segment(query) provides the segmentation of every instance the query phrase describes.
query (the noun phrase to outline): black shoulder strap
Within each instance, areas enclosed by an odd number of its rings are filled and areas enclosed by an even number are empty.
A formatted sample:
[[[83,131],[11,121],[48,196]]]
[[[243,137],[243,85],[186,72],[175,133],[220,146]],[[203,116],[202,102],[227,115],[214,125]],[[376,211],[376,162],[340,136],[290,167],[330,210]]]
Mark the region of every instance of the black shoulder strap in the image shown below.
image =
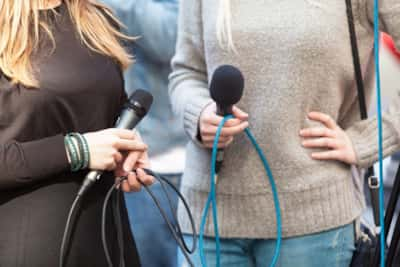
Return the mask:
[[[357,38],[356,34],[354,21],[353,10],[351,0],[346,0],[346,6],[348,21],[349,30],[351,43],[352,55],[353,59],[354,71],[356,79],[360,111],[361,118],[362,120],[367,119],[368,115],[367,110],[365,96],[365,92],[358,49]],[[368,186],[370,190],[371,202],[374,217],[375,225],[378,226],[380,225],[379,216],[379,181],[375,175],[373,167],[369,167],[367,171],[366,176],[368,182]]]
[[[348,21],[349,31],[350,35],[352,52],[353,58],[354,71],[356,78],[359,102],[360,109],[361,119],[365,120],[368,116],[366,105],[364,85],[363,80],[360,61],[356,34],[354,22],[353,12],[351,0],[346,0],[346,5]]]

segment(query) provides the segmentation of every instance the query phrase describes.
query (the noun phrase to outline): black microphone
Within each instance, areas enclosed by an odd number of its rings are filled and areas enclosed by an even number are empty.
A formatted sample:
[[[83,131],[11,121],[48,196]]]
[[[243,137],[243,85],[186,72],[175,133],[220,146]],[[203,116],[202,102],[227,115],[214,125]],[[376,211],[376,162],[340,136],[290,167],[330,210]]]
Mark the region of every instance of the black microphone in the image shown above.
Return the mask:
[[[148,112],[152,104],[153,100],[153,96],[149,92],[139,89],[130,96],[127,102],[124,106],[120,116],[115,124],[115,128],[124,129],[132,129],[136,127],[136,126]],[[91,170],[86,176],[78,192],[78,195],[81,196],[99,179],[103,173],[103,171],[97,170]]]
[[[233,106],[240,100],[243,94],[244,82],[244,78],[240,70],[233,66],[229,65],[222,65],[217,68],[214,72],[211,80],[210,87],[210,94],[212,99],[216,102],[217,110],[217,115],[223,116],[232,114],[232,110]],[[224,156],[224,149],[218,149],[217,157],[216,162],[216,174],[221,169]]]

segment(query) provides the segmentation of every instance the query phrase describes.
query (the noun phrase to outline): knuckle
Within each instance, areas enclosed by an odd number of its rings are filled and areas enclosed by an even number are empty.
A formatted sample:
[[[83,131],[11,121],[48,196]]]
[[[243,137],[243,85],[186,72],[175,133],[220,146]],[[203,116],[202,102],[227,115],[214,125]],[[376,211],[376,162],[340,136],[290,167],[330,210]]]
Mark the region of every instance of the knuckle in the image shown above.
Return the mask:
[[[203,125],[201,128],[201,132],[205,134],[210,134],[212,132],[209,126],[207,125]]]
[[[211,114],[207,113],[203,114],[201,121],[205,123],[209,122],[211,119]]]
[[[114,136],[111,138],[110,138],[109,142],[112,147],[116,147],[118,145],[118,141],[119,139]]]
[[[111,152],[111,156],[112,158],[117,157],[119,153],[118,150],[114,149],[112,149]]]

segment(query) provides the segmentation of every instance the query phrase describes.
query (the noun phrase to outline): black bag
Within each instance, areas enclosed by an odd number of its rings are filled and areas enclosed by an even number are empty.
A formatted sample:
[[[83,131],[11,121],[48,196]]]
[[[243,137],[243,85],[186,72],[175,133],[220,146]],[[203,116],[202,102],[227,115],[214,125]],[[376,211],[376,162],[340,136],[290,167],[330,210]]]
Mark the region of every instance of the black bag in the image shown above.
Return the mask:
[[[374,260],[375,252],[380,244],[379,241],[379,236],[375,235],[370,229],[363,224],[361,224],[361,232],[356,242],[356,249],[353,255],[352,261],[350,267],[374,267]]]

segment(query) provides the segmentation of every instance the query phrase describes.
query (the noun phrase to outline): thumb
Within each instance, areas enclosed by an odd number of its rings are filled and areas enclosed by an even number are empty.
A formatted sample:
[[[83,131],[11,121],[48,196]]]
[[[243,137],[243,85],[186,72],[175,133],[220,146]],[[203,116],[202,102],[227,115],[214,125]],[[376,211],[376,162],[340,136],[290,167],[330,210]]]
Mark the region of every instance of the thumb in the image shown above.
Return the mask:
[[[245,112],[240,109],[236,106],[233,106],[232,111],[232,112],[234,116],[235,117],[243,121],[247,120],[249,116],[248,113]]]

